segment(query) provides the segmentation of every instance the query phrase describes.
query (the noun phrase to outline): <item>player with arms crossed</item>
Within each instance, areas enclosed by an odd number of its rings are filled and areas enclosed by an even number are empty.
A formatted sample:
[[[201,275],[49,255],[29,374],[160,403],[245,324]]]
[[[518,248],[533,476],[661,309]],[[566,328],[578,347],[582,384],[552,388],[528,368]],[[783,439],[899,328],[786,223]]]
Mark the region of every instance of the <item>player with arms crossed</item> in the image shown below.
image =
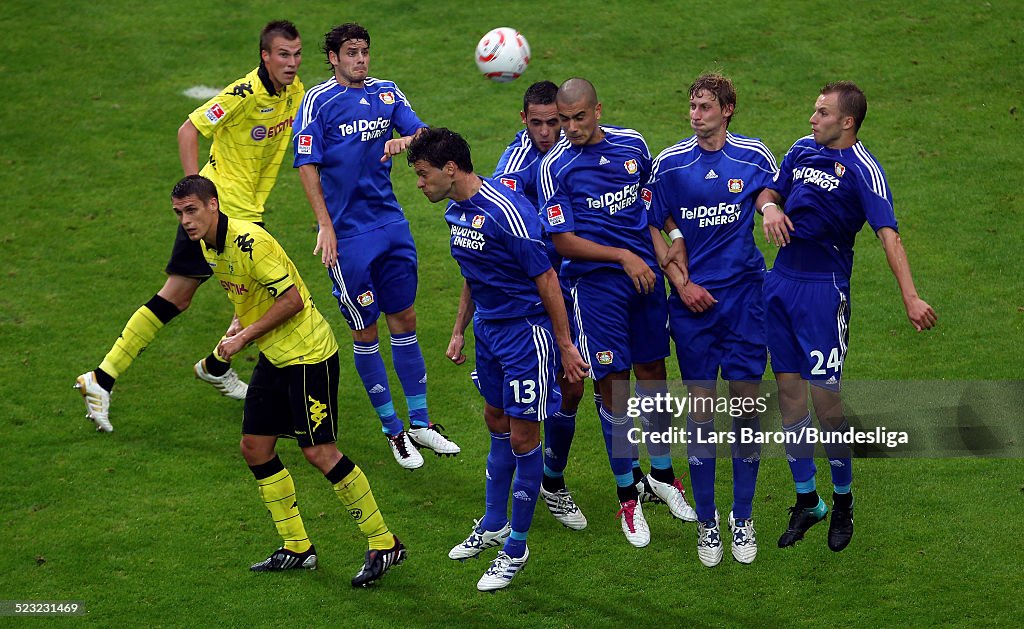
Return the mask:
[[[460,449],[429,421],[426,397],[426,367],[416,335],[417,254],[408,221],[392,190],[390,157],[402,153],[414,135],[426,127],[394,82],[368,77],[370,35],[358,24],[347,23],[336,27],[326,34],[323,49],[334,71],[332,78],[311,88],[304,98],[295,122],[295,163],[320,228],[314,253],[319,253],[330,275],[339,307],[352,331],[355,365],[397,462],[406,469],[420,468],[424,460],[412,443],[445,455],[457,455]],[[394,409],[386,369],[380,354],[377,321],[383,311],[390,332],[393,363],[408,403],[410,426],[408,433]]]
[[[218,345],[218,352],[228,359],[252,342],[261,350],[246,396],[240,449],[258,484],[260,494],[285,544],[266,559],[250,567],[255,572],[316,568],[318,557],[306,533],[296,501],[294,482],[274,449],[279,436],[294,437],[307,460],[323,474],[367,538],[369,547],[361,570],[352,580],[352,586],[368,586],[405,559],[405,547],[389,530],[380,513],[367,480],[360,468],[337,449],[338,347],[331,328],[313,304],[312,298],[293,264],[276,240],[255,223],[232,219],[220,212],[215,184],[198,174],[183,178],[172,190],[172,206],[184,231],[193,242],[202,243],[202,253],[234,307],[240,325]]]
[[[215,182],[222,194],[221,210],[229,216],[262,224],[265,202],[275,182],[284,153],[288,147],[294,115],[303,95],[303,87],[296,74],[301,62],[301,41],[298,31],[290,21],[275,21],[267,24],[260,34],[260,65],[189,115],[178,131],[179,155],[185,176],[198,173],[198,134],[213,138],[208,161],[200,173]],[[197,243],[191,241],[179,226],[170,260],[166,268],[167,278],[163,287],[130,318],[123,331],[98,367],[78,377],[75,384],[85,399],[88,418],[103,432],[113,431],[109,416],[110,394],[116,380],[149,345],[162,327],[188,308],[199,285],[212,275]],[[225,357],[218,357],[215,350],[194,365],[195,377],[210,383],[225,396],[235,399],[245,399],[246,389]]]
[[[476,338],[476,362],[480,389],[485,399],[485,419],[492,439],[487,461],[486,510],[469,537],[450,551],[449,558],[461,560],[479,555],[485,549],[503,544],[503,549],[478,582],[478,589],[485,591],[506,587],[530,557],[526,541],[543,475],[539,423],[558,410],[561,396],[555,380],[560,354],[563,373],[569,381],[578,382],[587,374],[588,366],[573,345],[557,275],[551,267],[541,239],[541,225],[534,206],[523,196],[511,191],[493,179],[482,179],[474,173],[469,146],[461,136],[443,128],[426,130],[409,145],[407,158],[418,176],[418,186],[432,203],[450,199],[445,215],[451,234],[451,252],[464,275],[463,296],[471,296]],[[511,522],[507,515],[510,492],[512,497]],[[464,361],[460,347],[456,363]],[[463,331],[469,321],[461,321]]]
[[[599,413],[609,459],[617,487],[621,528],[631,544],[640,548],[650,543],[650,531],[642,511],[627,433],[627,399],[631,368],[637,376],[636,396],[643,398],[665,392],[665,358],[669,352],[666,299],[661,271],[656,260],[645,204],[640,197],[640,188],[650,174],[651,158],[642,135],[631,129],[600,125],[601,105],[591,82],[575,77],[560,85],[556,102],[564,136],[544,158],[540,167],[540,208],[558,253],[566,258],[561,274],[570,282],[578,333],[577,346],[590,365],[602,403]],[[697,519],[674,475],[668,446],[649,447],[652,471],[643,481],[670,509],[673,516],[690,521]],[[665,413],[641,418],[646,432],[664,430]],[[616,382],[622,390],[613,396]]]
[[[664,266],[672,288],[669,300],[670,325],[682,378],[686,383],[691,404],[687,419],[689,466],[698,524],[697,556],[708,568],[720,563],[723,553],[718,514],[715,504],[716,447],[709,437],[713,433],[718,373],[728,382],[733,432],[738,438],[732,445],[733,503],[728,520],[732,538],[732,554],[737,561],[750,564],[758,552],[751,508],[760,461],[760,445],[742,443],[739,436],[744,427],[760,432],[760,419],[755,410],[759,387],[767,359],[764,326],[763,280],[766,264],[752,237],[756,196],[771,180],[777,168],[774,158],[763,142],[727,131],[736,107],[736,92],[731,80],[718,74],[703,74],[689,87],[690,123],[695,134],[662,151],[654,161],[652,175],[644,194],[650,198],[651,222],[670,233],[682,267]],[[656,249],[665,249],[664,239],[655,239]]]
[[[531,85],[525,92],[520,117],[526,128],[518,132],[499,160],[493,177],[512,190],[522,193],[534,204],[538,200],[537,177],[540,161],[560,137],[560,124],[555,103],[558,86],[549,81],[540,81]],[[560,370],[557,381],[562,395],[560,409],[544,421],[544,474],[540,495],[551,513],[563,525],[573,530],[581,530],[587,527],[587,521],[565,485],[564,472],[574,435],[577,410],[583,394],[583,382],[570,382]],[[461,304],[447,357],[455,360],[461,353],[465,328],[471,318],[465,310],[472,305],[467,294]],[[542,237],[552,266],[557,272],[561,265],[562,259],[555,249],[546,231]],[[567,283],[560,281],[567,312],[572,311],[572,302]]]
[[[799,436],[812,424],[807,406],[808,382],[814,411],[823,431],[849,432],[839,392],[848,343],[850,281],[856,236],[866,221],[881,241],[890,269],[897,280],[909,320],[918,331],[929,329],[938,321],[934,309],[918,296],[896,221],[891,193],[882,166],[856,137],[868,109],[863,91],[850,81],[827,83],[820,91],[810,121],[812,134],[796,141],[785,156],[773,182],[758,195],[757,206],[764,216],[763,227],[767,241],[781,248],[765,282],[766,331],[773,370],[776,375],[784,430]],[[799,438],[785,444],[797,493],[797,504],[790,509],[789,525],[777,543],[786,548],[801,540],[808,529],[825,518],[828,510],[816,490],[813,445]],[[848,546],[853,534],[852,462],[849,448],[841,444],[825,445],[833,483],[833,511],[829,525],[828,547],[837,552]]]

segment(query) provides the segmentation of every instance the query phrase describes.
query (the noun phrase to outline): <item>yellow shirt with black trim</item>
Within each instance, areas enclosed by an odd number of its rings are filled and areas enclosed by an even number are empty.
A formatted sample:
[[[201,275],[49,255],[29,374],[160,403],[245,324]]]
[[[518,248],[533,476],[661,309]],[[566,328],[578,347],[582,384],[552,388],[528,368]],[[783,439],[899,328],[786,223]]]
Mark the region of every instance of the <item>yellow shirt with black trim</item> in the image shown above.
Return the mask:
[[[274,185],[285,151],[289,147],[294,116],[303,97],[304,88],[298,77],[289,85],[277,92],[263,63],[257,68],[227,87],[219,94],[192,112],[188,118],[202,135],[213,139],[208,162],[199,173],[215,182],[217,187],[221,210],[231,217],[256,222],[263,222],[264,204]]]
[[[272,364],[278,367],[300,364],[315,364],[325,360],[338,351],[335,337],[328,323],[314,305],[310,294],[292,262],[278,242],[265,230],[251,222],[229,218],[221,212],[218,221],[216,247],[211,247],[203,241],[203,253],[216,278],[234,306],[235,312],[243,326],[250,325],[264,315],[274,303],[277,297],[292,287],[298,290],[304,305],[303,310],[256,340],[257,346]]]

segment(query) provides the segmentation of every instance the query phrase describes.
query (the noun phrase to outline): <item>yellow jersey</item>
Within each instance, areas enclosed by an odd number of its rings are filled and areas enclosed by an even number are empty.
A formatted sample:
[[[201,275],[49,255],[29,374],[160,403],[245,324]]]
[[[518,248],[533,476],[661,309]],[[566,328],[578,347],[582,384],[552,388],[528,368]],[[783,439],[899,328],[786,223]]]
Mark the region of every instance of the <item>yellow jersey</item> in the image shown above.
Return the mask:
[[[219,283],[234,306],[235,312],[243,326],[248,326],[264,315],[275,302],[276,297],[292,287],[298,290],[304,305],[304,309],[255,341],[260,350],[274,366],[281,367],[298,364],[312,364],[322,362],[338,351],[335,337],[328,323],[314,305],[310,294],[292,262],[278,242],[264,229],[253,223],[228,217],[221,212],[218,223],[216,247],[210,247],[203,241],[202,247],[204,256]]]
[[[289,85],[276,92],[263,63],[190,114],[189,119],[202,135],[213,139],[208,162],[199,173],[216,183],[221,210],[231,217],[256,222],[263,222],[264,204],[274,185],[285,151],[289,146],[294,116],[304,94],[304,88],[298,77]]]

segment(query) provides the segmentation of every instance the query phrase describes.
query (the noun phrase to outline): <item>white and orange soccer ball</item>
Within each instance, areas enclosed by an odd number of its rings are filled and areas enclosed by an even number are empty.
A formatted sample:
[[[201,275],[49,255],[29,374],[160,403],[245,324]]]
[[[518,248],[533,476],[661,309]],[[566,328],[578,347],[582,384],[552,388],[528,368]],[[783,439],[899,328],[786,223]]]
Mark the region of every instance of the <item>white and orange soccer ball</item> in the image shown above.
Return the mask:
[[[507,82],[517,79],[526,69],[530,60],[530,47],[525,38],[515,29],[507,27],[498,27],[486,33],[476,46],[475,58],[477,66],[481,73],[487,78],[497,82]]]

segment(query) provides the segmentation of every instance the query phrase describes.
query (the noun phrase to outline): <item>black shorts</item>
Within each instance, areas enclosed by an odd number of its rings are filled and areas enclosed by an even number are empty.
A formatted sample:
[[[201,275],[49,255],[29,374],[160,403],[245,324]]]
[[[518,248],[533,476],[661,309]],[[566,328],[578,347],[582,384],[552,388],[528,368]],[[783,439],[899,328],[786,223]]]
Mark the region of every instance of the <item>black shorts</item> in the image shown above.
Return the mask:
[[[165,268],[165,272],[170,275],[178,275],[197,279],[202,282],[210,278],[213,274],[211,269],[204,257],[199,241],[192,241],[188,236],[183,227],[179,224],[169,262]],[[263,223],[258,221],[257,225],[263,228]]]
[[[275,436],[295,438],[301,448],[337,442],[337,397],[339,382],[339,360],[337,352],[321,363],[275,367],[261,352],[257,364],[253,371],[244,405],[242,433],[263,436]]]

